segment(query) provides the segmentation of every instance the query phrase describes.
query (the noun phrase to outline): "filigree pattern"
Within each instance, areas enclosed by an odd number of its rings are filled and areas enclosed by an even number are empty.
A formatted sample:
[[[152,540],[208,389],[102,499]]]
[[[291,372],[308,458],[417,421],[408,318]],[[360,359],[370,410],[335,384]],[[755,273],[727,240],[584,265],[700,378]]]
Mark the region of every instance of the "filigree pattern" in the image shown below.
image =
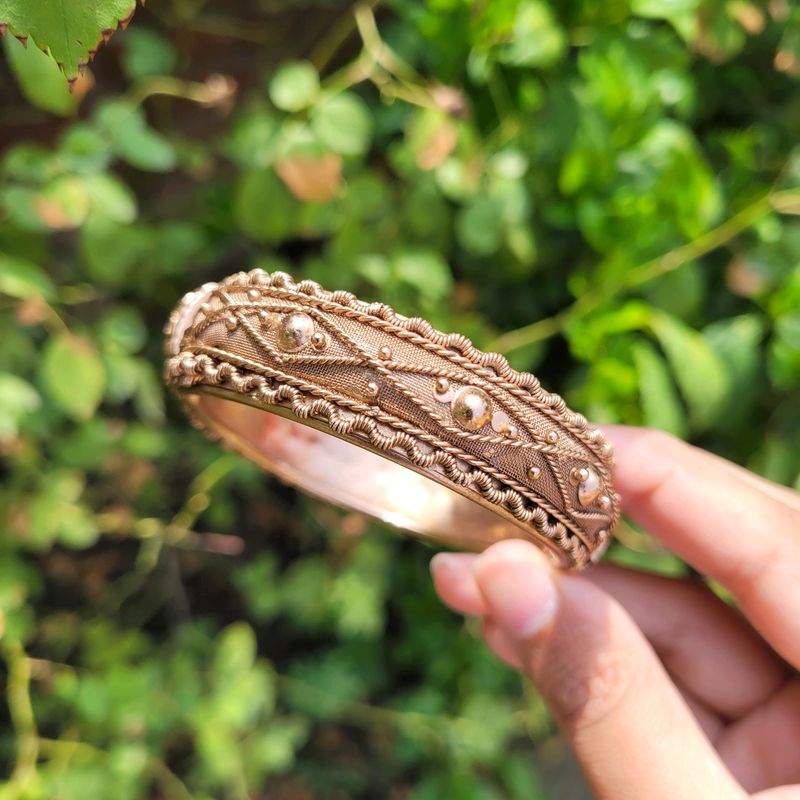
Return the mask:
[[[298,420],[314,419],[325,423],[335,434],[404,460],[440,482],[450,482],[468,497],[472,493],[533,534],[531,538],[554,541],[572,565],[581,566],[602,549],[618,517],[618,498],[611,488],[611,451],[601,432],[590,427],[584,417],[569,410],[559,396],[544,391],[535,376],[513,370],[502,355],[478,351],[464,335],[440,333],[423,319],[402,317],[384,304],[363,302],[348,292],[328,292],[312,281],[294,282],[289,275],[258,270],[237,274],[187,295],[168,324],[167,382],[183,390],[204,385],[222,386],[266,408],[282,405]]]

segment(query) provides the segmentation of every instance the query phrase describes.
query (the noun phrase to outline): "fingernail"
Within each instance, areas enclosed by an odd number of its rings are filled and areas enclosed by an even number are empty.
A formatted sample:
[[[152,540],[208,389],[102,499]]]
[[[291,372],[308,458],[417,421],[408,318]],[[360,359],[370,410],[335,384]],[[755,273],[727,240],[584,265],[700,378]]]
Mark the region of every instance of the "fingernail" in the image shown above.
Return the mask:
[[[458,569],[459,554],[442,552],[434,555],[430,562],[430,570],[432,574],[445,571]]]
[[[476,580],[489,608],[489,617],[515,639],[531,638],[551,624],[557,609],[557,593],[550,569],[543,555],[529,542],[508,540],[494,545],[476,559],[473,568]]]

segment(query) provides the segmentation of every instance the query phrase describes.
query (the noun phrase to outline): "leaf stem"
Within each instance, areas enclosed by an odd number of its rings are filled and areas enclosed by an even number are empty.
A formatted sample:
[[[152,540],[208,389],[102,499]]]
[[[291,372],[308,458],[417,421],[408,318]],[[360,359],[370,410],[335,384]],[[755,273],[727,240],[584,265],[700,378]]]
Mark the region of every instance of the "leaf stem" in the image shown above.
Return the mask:
[[[10,716],[16,737],[17,751],[11,781],[16,790],[16,796],[24,795],[25,785],[35,776],[39,753],[40,742],[30,695],[31,665],[28,657],[21,645],[17,642],[9,642],[4,646],[3,651],[8,671],[6,696]]]
[[[175,97],[207,106],[222,106],[232,98],[236,91],[236,84],[231,77],[219,74],[212,74],[204,81],[189,81],[170,76],[156,76],[148,78],[138,83],[128,95],[130,102],[137,106],[142,104],[148,98],[157,95]]]

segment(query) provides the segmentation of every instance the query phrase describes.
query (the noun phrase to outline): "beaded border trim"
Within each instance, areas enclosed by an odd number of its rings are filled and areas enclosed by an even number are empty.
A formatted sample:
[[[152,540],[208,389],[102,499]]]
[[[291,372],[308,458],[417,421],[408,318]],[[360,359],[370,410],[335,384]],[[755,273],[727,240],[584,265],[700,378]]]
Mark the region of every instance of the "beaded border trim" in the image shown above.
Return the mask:
[[[545,391],[533,374],[515,371],[501,354],[478,351],[464,335],[438,331],[423,318],[402,316],[384,303],[365,303],[347,291],[327,291],[311,280],[296,283],[287,273],[255,270],[236,274],[186,295],[168,321],[165,380],[180,393],[201,385],[218,386],[249,397],[258,407],[282,406],[299,420],[316,419],[344,438],[359,439],[376,452],[393,452],[424,471],[438,469],[453,483],[468,488],[557,546],[572,566],[581,567],[603,551],[619,515],[619,498],[610,486],[613,455],[600,430],[591,428],[583,416],[569,410],[561,397]],[[348,396],[302,373],[310,366],[367,368],[380,382],[368,381],[362,397]],[[386,344],[372,353],[335,323],[337,318],[346,318],[419,349],[422,361],[396,359]],[[536,451],[543,466],[530,468],[524,483],[490,461],[495,447],[511,447],[517,455]],[[408,399],[420,413],[408,420],[381,407],[377,398],[382,384]],[[256,346],[258,359],[227,342],[210,341],[222,322],[232,337],[238,331]],[[541,468],[549,469],[562,495],[562,508],[534,489]],[[553,427],[544,438],[518,417],[520,408],[536,412]],[[424,399],[403,380],[409,375],[436,379],[430,400]],[[469,415],[487,411],[490,405],[509,409],[509,414],[499,412],[490,420]],[[565,474],[559,466],[564,459],[581,464]],[[343,344],[336,355],[324,355],[332,340]],[[462,398],[454,397],[449,384],[463,383]],[[193,423],[206,428],[185,403]],[[440,433],[433,432],[427,422],[431,420]]]

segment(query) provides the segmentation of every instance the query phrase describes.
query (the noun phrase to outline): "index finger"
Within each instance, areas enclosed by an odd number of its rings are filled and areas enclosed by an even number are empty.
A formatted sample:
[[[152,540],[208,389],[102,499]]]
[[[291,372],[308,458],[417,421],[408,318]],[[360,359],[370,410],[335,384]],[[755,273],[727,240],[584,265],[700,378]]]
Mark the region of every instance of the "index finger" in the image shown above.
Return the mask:
[[[729,463],[660,432],[623,426],[608,426],[604,429],[616,452],[615,485],[623,497],[624,512],[702,573],[717,580],[732,592],[744,613],[781,656],[800,668],[800,510],[780,492],[765,492],[756,480],[744,479]]]

